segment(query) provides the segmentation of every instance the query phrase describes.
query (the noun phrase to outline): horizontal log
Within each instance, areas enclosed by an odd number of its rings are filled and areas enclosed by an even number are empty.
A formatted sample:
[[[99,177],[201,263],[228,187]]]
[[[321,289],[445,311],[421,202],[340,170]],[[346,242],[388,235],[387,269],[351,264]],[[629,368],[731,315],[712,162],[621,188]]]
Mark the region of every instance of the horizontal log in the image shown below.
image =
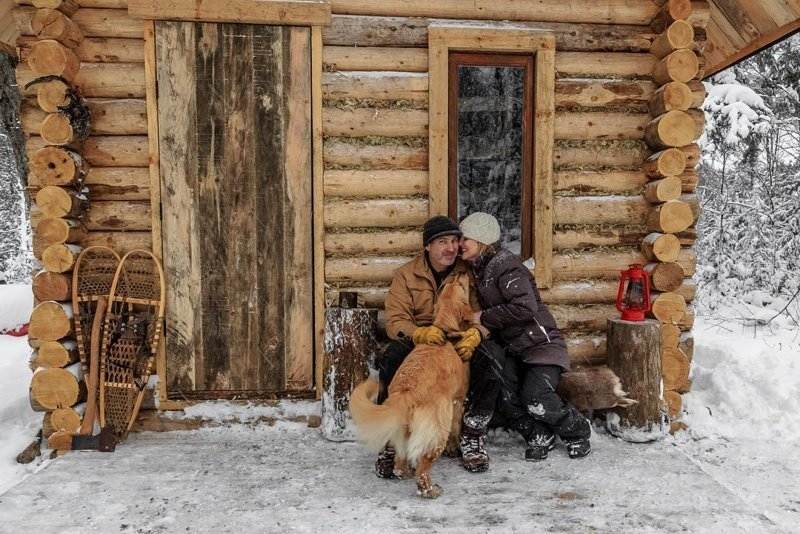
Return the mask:
[[[606,339],[605,335],[593,335],[579,334],[571,335],[565,332],[565,340],[572,367],[592,366],[597,365],[604,364],[606,360]]]
[[[57,341],[69,335],[72,331],[72,321],[73,313],[71,304],[48,301],[39,304],[34,308],[31,314],[29,328],[30,336],[41,341]]]
[[[588,112],[556,112],[554,131],[555,139],[571,139],[575,140],[594,139],[642,139],[644,135],[644,129],[650,119],[649,115],[632,113]]]
[[[94,167],[89,170],[84,183],[89,188],[91,201],[116,200],[150,200],[150,178],[149,169],[145,167]]]
[[[58,10],[68,16],[70,16],[78,10],[80,6],[75,0],[32,0],[32,5],[37,8],[45,8]]]
[[[586,76],[616,78],[648,78],[655,66],[656,58],[650,54],[606,52],[558,52],[556,56],[556,72],[560,77],[582,75]]]
[[[334,258],[330,258],[325,261],[325,281],[341,283],[356,282],[387,282],[391,280],[396,269],[413,259],[409,256],[372,257]]]
[[[662,6],[660,11],[656,15],[651,23],[651,25],[657,33],[661,33],[677,20],[684,20],[691,15],[692,7],[690,0],[656,0],[656,3]]]
[[[37,9],[32,11],[30,23],[30,30],[38,39],[51,40],[55,40],[69,48],[74,48],[80,43],[84,36],[79,24],[78,25],[74,19],[67,16],[59,11],[51,9]],[[21,29],[27,29],[27,25],[23,23]]]
[[[35,201],[44,216],[49,217],[59,217],[76,218],[82,216],[88,206],[88,200],[85,194],[79,193],[72,189],[68,189],[57,186],[45,186],[36,193]]]
[[[428,110],[409,109],[405,110],[369,108],[341,109],[330,108],[323,108],[322,119],[324,135],[346,137],[383,136],[393,137],[408,136],[415,136],[420,137],[428,135]]]
[[[66,341],[46,341],[42,343],[34,354],[31,361],[31,368],[34,370],[39,367],[65,367],[75,363],[80,359],[75,341],[68,340]]]
[[[428,73],[397,72],[350,72],[322,73],[322,90],[323,98],[335,100],[342,99],[402,100],[424,102],[428,101]]]
[[[653,181],[647,184],[643,192],[644,199],[652,203],[658,203],[676,199],[681,195],[682,189],[682,183],[680,178],[676,176],[670,176],[662,179]]]
[[[688,391],[688,380],[690,368],[689,361],[685,354],[679,348],[666,348],[662,350],[662,373],[664,389],[668,391]]]
[[[72,271],[74,269],[81,247],[73,244],[53,244],[43,250],[41,258],[41,262],[44,269],[50,272],[61,273]]]
[[[330,26],[323,27],[322,37],[324,46],[350,46],[423,47],[428,47],[428,26],[432,23],[441,23],[445,20],[420,17],[333,15]],[[635,26],[625,25],[601,25],[593,21],[589,24],[581,24],[558,22],[527,22],[459,21],[458,25],[478,25],[489,28],[532,28],[552,32],[555,37],[557,50],[570,51],[591,51],[601,49],[608,51],[635,52],[648,52],[655,35],[652,31]]]
[[[101,167],[146,167],[149,163],[147,136],[123,136],[90,136],[84,142],[81,148],[81,154],[90,165]],[[46,145],[40,137],[30,137],[27,143],[27,149],[30,156]]]
[[[659,291],[668,292],[677,290],[683,283],[685,275],[683,268],[680,264],[672,262],[661,262],[659,263],[649,263],[645,265],[645,269],[650,276],[650,283],[652,288]]]
[[[645,143],[634,143],[630,141],[587,141],[579,143],[559,141],[555,143],[553,155],[555,169],[577,168],[588,169],[602,167],[639,168],[649,153]]]
[[[694,169],[699,163],[701,152],[699,145],[697,143],[693,143],[685,146],[679,147],[686,157],[686,169]]]
[[[80,369],[80,364],[74,364],[67,369],[57,368],[43,368],[34,373],[31,383],[30,392],[30,401],[33,411],[48,411],[72,406],[85,397],[86,389]]]
[[[652,71],[654,80],[657,84],[662,85],[673,81],[685,83],[691,80],[698,74],[700,67],[697,55],[692,50],[682,49],[673,52],[662,59],[655,64]]]
[[[334,14],[388,16],[435,17],[460,19],[519,20],[529,21],[591,23],[608,23],[642,25],[649,24],[658,11],[658,7],[651,2],[633,4],[618,0],[597,0],[589,4],[581,3],[579,9],[574,3],[561,0],[481,0],[466,3],[460,0],[441,0],[435,3],[427,0],[386,0],[379,2],[368,0],[331,0],[331,9]]]
[[[377,197],[408,196],[428,193],[429,179],[427,171],[413,170],[374,170],[370,171],[354,170],[326,170],[323,177],[324,193],[326,197]]]
[[[80,8],[108,8],[127,9],[128,0],[75,0]],[[28,6],[33,5],[33,0],[16,0],[17,5]]]
[[[587,225],[576,228],[567,228],[557,227],[553,234],[553,246],[554,250],[575,249],[580,249],[600,247],[638,246],[648,231],[642,226],[632,226],[628,225],[618,226],[596,225]]]
[[[643,198],[635,196],[593,196],[591,197],[554,197],[553,202],[554,220],[555,224],[641,224],[645,219],[651,206]]]
[[[682,411],[682,397],[677,391],[667,390],[664,393],[664,398],[667,408],[667,414],[671,422],[675,423],[679,418]]]
[[[47,112],[52,113],[60,111],[60,107],[68,106],[70,100],[71,86],[61,79],[51,79],[36,84],[36,103],[41,110]],[[23,105],[21,118],[23,129],[25,129],[25,108]]]
[[[694,31],[691,25],[684,20],[676,20],[669,25],[653,42],[649,52],[659,58],[663,58],[676,50],[691,48],[694,41]]]
[[[650,177],[656,179],[678,175],[685,171],[687,164],[687,157],[685,152],[677,148],[668,148],[650,156],[643,165],[644,172]]]
[[[594,251],[579,253],[570,252],[554,253],[553,258],[553,273],[555,281],[579,280],[584,279],[618,279],[620,270],[625,269],[629,265],[637,263],[643,265],[646,261],[639,250],[633,249],[617,249],[609,251]],[[693,252],[689,249],[682,249],[678,261],[684,269],[686,276],[693,276],[695,269],[696,259]]]
[[[141,20],[136,19],[129,15],[127,9],[106,9],[82,8],[72,17],[86,36],[143,39],[144,35],[144,27]]]
[[[198,2],[194,0],[173,0],[166,2],[155,0],[129,0],[129,11],[132,16],[145,19],[165,19],[214,23],[244,23],[313,26],[323,26],[329,24],[331,14],[329,2],[321,0],[306,0],[302,2],[296,2],[292,0],[272,0],[268,2],[255,2],[248,0],[228,0],[224,3],[212,2]]]
[[[691,116],[685,111],[673,110],[665,113],[655,118],[646,125],[645,138],[649,146],[656,150],[659,150],[672,147],[680,147],[689,144],[698,138],[697,130],[695,122]]]
[[[55,145],[62,146],[79,144],[88,132],[88,129],[84,128],[76,122],[74,122],[71,116],[60,112],[47,114],[40,123],[39,134],[48,145]]]
[[[698,108],[702,107],[706,97],[707,92],[705,86],[703,82],[698,80],[692,80],[687,83],[688,88],[690,89],[692,96],[691,108]]]
[[[420,226],[427,220],[429,207],[427,199],[378,199],[365,201],[355,200],[346,200],[326,201],[324,211],[324,221],[325,227],[334,228],[359,227],[387,227]]]
[[[391,71],[414,72],[428,72],[428,53],[426,49],[404,48],[374,47],[351,47],[327,46],[323,49],[323,69],[327,71]]]
[[[699,182],[699,176],[695,170],[689,170],[679,176],[683,193],[694,193],[696,189]]]
[[[649,110],[651,115],[655,117],[659,116],[669,111],[678,110],[684,111],[690,108],[693,102],[693,95],[688,85],[680,82],[669,82],[658,89],[653,95],[649,102]]]
[[[28,139],[27,149],[30,165],[29,184],[35,187],[42,187],[50,185],[59,186],[73,186],[80,188],[87,173],[88,167],[85,160],[74,150],[61,147],[46,146],[39,136]]]
[[[107,246],[113,249],[121,255],[135,249],[139,249],[152,250],[152,233],[143,231],[107,232],[94,231],[88,233],[86,237],[80,241],[81,246],[86,247],[97,245]]]
[[[615,306],[604,304],[580,305],[579,306],[569,305],[551,305],[550,310],[554,317],[558,328],[563,332],[594,332],[605,331],[608,319],[619,317],[619,312]]]
[[[691,332],[687,332],[685,333],[681,333],[679,339],[678,346],[686,355],[690,362],[693,360],[694,348],[694,340],[693,336]]]
[[[676,235],[670,234],[664,234],[655,232],[647,235],[642,241],[641,252],[650,261],[671,262],[677,259],[680,252],[680,242]]]
[[[151,229],[152,223],[149,202],[137,201],[93,201],[86,215],[85,222],[88,231],[142,231]]]
[[[74,86],[78,88],[84,97],[112,98],[145,98],[144,66],[140,63],[82,63],[74,81]],[[16,68],[17,80],[20,88],[37,77],[26,64],[20,63]],[[21,91],[26,95],[35,95],[35,87]]]
[[[49,300],[60,301],[65,301],[71,299],[71,276],[60,273],[56,273],[44,271],[41,271],[33,277],[32,284],[32,292],[35,299],[40,302]]]
[[[652,306],[649,315],[657,319],[662,322],[676,324],[683,318],[687,310],[686,302],[683,296],[676,293],[668,292],[662,293],[654,293],[652,296]]]
[[[699,200],[696,194],[682,194],[679,198],[680,201],[683,202],[689,206],[691,210],[693,218],[693,222],[697,221],[700,215],[700,207]]]
[[[74,433],[79,430],[81,423],[81,416],[78,411],[72,408],[60,408],[46,413],[45,412],[42,423],[42,435],[49,439],[54,433],[59,432]]]
[[[70,82],[74,81],[80,68],[80,61],[73,51],[57,41],[50,39],[39,40],[32,45],[30,53],[27,59],[27,64],[32,73],[35,77],[50,76],[59,76]]]
[[[43,217],[40,211],[31,210],[31,223],[34,230],[34,238],[46,246],[61,243],[74,243],[78,242],[85,237],[86,229],[82,222],[68,219]]]
[[[349,232],[335,233],[326,232],[324,239],[324,249],[327,255],[335,254],[346,255],[393,255],[413,253],[422,250],[422,235],[420,230],[412,231],[389,231],[358,233]]]
[[[554,191],[569,191],[579,193],[597,192],[602,193],[614,193],[639,192],[647,182],[647,176],[641,171],[587,171],[577,170],[575,171],[559,171],[554,173]]]
[[[418,147],[399,144],[370,145],[345,142],[334,138],[326,138],[323,144],[323,157],[326,168],[337,167],[368,169],[428,169],[428,154],[427,147]]]
[[[647,217],[647,226],[650,231],[665,233],[676,233],[687,229],[693,224],[694,219],[691,207],[686,203],[679,200],[673,200],[653,207]]]
[[[647,80],[582,79],[576,79],[562,78],[555,81],[555,104],[557,108],[570,107],[612,107],[633,105],[648,102],[655,90],[655,84]]]

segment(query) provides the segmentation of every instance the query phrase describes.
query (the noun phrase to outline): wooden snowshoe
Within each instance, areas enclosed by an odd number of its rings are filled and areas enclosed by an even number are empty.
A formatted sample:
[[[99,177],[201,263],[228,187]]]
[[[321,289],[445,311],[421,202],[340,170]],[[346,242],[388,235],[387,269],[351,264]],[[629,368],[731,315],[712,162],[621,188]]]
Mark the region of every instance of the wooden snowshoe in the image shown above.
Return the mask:
[[[99,370],[99,350],[102,333],[101,329],[108,298],[120,260],[118,254],[108,247],[100,246],[92,246],[83,250],[78,257],[73,274],[72,289],[72,296],[75,330],[79,355],[87,385],[87,403],[79,433],[84,436],[92,433],[97,412],[97,405]]]
[[[152,373],[161,335],[164,313],[164,277],[160,262],[149,251],[135,250],[126,254],[120,262],[109,294],[100,355],[100,427],[110,427],[118,438],[124,439],[135,421],[144,395],[144,389]]]

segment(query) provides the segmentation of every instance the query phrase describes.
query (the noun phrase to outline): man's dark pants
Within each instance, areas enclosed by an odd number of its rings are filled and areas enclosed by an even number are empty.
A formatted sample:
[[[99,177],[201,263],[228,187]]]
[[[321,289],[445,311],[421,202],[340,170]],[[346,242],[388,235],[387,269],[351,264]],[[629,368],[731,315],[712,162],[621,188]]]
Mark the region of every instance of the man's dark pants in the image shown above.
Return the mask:
[[[500,379],[504,358],[504,349],[492,340],[484,340],[477,347],[470,361],[470,383],[466,403],[463,422],[466,427],[481,432],[485,432],[492,417],[500,390]],[[388,395],[388,386],[397,371],[414,346],[409,339],[391,341],[376,362],[381,385],[377,400],[378,405],[383,403]]]

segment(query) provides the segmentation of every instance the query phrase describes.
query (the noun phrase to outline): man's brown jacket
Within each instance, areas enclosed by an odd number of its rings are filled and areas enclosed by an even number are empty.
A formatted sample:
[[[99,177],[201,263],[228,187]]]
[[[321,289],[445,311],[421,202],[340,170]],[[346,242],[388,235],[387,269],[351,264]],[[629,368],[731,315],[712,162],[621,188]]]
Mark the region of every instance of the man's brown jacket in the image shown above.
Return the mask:
[[[468,273],[471,279],[470,300],[474,310],[480,310],[470,268],[464,261],[458,258],[453,269],[438,288],[435,284],[435,279],[423,252],[395,272],[390,290],[385,301],[385,313],[387,334],[392,339],[411,338],[415,329],[419,326],[427,326],[432,323],[434,315],[434,305],[443,286],[460,273]]]

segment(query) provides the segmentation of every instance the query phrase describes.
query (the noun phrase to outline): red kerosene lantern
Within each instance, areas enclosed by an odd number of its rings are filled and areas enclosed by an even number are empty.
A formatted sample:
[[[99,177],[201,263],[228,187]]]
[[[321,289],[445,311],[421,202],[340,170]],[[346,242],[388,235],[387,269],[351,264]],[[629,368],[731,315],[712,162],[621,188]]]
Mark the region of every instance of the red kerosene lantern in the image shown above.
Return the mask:
[[[643,270],[641,264],[631,264],[627,270],[621,271],[621,273],[616,301],[616,307],[621,313],[621,319],[631,321],[644,321],[645,315],[651,308],[650,295],[650,287],[649,276],[647,272]]]

